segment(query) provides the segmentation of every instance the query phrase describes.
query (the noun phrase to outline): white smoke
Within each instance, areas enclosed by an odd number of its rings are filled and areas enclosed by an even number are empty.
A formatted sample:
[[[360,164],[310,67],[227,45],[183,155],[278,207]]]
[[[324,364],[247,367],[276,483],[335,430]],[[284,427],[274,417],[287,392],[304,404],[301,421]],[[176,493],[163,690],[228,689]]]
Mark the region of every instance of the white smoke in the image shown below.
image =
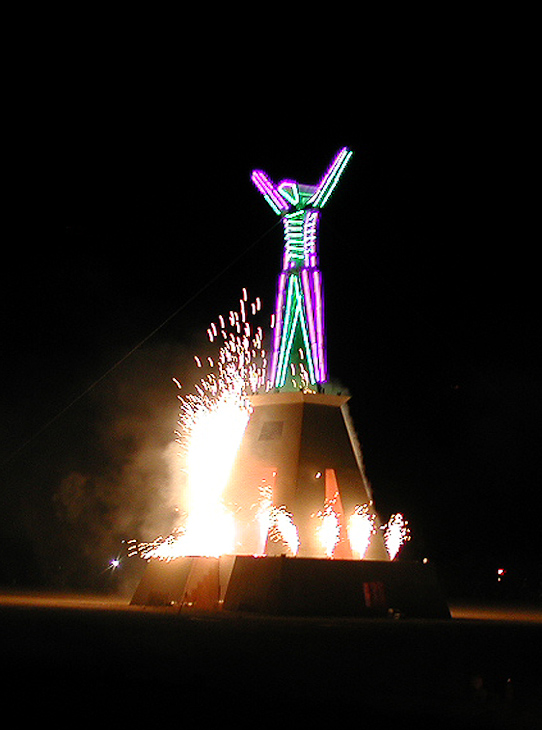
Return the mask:
[[[94,435],[75,461],[79,462],[62,477],[52,498],[60,531],[57,540],[60,552],[56,580],[65,585],[78,587],[102,588],[106,582],[112,583],[111,576],[103,574],[112,559],[124,553],[128,539],[148,540],[169,532],[183,509],[183,470],[175,430],[178,414],[177,385],[171,381],[173,377],[181,379],[189,359],[175,346],[163,344],[139,351],[131,359],[129,367],[109,378],[107,384],[95,394],[95,422],[88,430]],[[123,558],[117,573],[134,571]]]

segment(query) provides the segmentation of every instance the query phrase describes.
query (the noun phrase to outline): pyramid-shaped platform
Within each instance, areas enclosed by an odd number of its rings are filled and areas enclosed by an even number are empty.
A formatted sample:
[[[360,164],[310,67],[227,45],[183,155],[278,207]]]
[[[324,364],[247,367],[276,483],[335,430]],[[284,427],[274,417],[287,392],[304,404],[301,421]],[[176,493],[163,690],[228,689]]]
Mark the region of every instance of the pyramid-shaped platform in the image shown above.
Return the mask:
[[[341,540],[333,557],[352,557],[345,528],[347,520],[357,505],[372,504],[371,488],[365,476],[360,448],[350,418],[347,405],[348,395],[322,393],[277,392],[251,396],[253,411],[237,456],[225,494],[226,502],[237,505],[257,505],[262,485],[271,487],[273,504],[291,513],[299,534],[299,557],[325,557],[326,553],[318,537],[318,514],[323,509],[325,501],[333,498],[338,491],[335,509],[341,520]],[[280,544],[268,543],[263,550],[258,526],[254,520],[246,519],[237,547],[237,552],[247,554],[274,554],[283,550]],[[377,529],[364,559],[388,560],[381,533]]]

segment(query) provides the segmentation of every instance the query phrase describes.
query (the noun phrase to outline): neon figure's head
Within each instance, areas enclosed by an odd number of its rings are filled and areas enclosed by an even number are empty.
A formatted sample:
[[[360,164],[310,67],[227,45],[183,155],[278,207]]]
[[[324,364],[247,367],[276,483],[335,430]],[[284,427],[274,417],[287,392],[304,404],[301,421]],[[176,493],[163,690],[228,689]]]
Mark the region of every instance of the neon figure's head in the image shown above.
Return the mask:
[[[293,212],[310,208],[315,209],[323,208],[334,189],[353,152],[345,147],[338,152],[325,174],[317,185],[304,185],[290,179],[285,179],[276,185],[263,170],[254,170],[251,177],[253,182],[275,213],[282,216]]]

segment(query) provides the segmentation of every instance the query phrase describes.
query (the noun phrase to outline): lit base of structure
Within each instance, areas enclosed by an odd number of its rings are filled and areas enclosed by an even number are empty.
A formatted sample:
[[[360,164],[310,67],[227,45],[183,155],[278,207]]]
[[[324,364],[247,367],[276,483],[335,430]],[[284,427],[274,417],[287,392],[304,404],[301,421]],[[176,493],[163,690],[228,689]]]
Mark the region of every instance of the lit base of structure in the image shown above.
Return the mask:
[[[199,610],[219,610],[281,616],[383,617],[397,614],[409,618],[450,618],[448,607],[440,590],[433,566],[412,562],[333,560],[316,558],[260,557],[237,555],[218,558],[179,558],[169,562],[151,561],[132,599],[132,605],[168,605]]]

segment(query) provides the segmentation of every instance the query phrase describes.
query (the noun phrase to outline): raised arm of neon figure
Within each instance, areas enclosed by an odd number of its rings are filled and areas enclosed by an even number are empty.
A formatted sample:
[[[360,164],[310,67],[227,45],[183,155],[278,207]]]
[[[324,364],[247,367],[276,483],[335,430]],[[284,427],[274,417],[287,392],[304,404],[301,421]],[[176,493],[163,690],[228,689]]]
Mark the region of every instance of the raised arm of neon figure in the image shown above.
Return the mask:
[[[285,199],[281,196],[277,188],[265,172],[261,170],[253,170],[251,177],[252,181],[267,202],[277,215],[281,215],[287,212],[289,208],[289,206]]]
[[[316,208],[323,208],[338,182],[353,153],[353,152],[344,146],[336,155],[325,174],[318,185],[314,194],[309,201],[309,206]]]

